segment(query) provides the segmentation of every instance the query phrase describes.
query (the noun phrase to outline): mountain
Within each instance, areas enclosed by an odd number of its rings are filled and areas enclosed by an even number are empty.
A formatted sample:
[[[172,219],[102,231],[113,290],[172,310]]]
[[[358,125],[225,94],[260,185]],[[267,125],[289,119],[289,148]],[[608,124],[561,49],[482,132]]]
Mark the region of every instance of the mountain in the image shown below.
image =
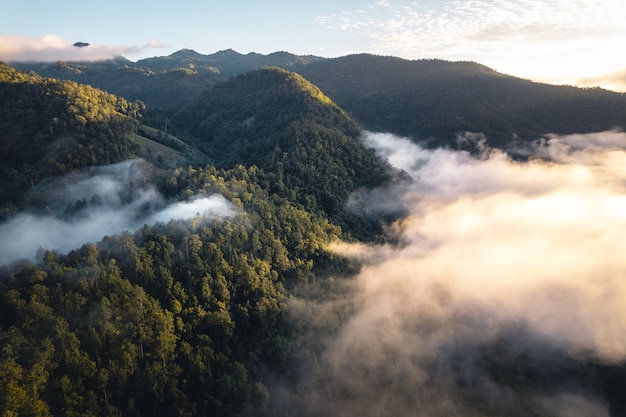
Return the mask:
[[[365,54],[353,55],[330,59],[279,52],[267,55],[252,53],[244,55],[232,50],[224,50],[206,56],[191,50],[181,50],[168,56],[144,59],[135,63],[122,59],[96,63],[59,63],[53,64],[15,63],[20,70],[33,70],[44,76],[71,80],[91,85],[132,100],[140,100],[148,104],[147,116],[162,127],[167,125],[167,117],[191,100],[195,100],[203,91],[235,75],[266,67],[278,67],[298,73],[317,86],[366,129],[401,134],[432,145],[456,146],[456,134],[465,132],[484,133],[490,146],[507,147],[512,140],[533,140],[549,133],[562,134],[599,131],[626,126],[626,95],[596,88],[582,88],[543,84],[506,75],[474,62],[452,62],[440,60],[411,60]]]
[[[108,164],[128,158],[133,152],[133,145],[126,135],[131,133],[136,123],[134,118],[141,110],[140,103],[133,103],[88,86],[83,86],[71,81],[61,81],[18,72],[4,64],[0,64],[0,95],[2,102],[0,113],[0,133],[3,151],[0,162],[2,169],[2,197],[4,201],[12,194],[44,177],[86,167],[97,163]]]
[[[362,128],[316,87],[295,73],[273,67],[236,76],[207,90],[204,95],[173,113],[169,122],[169,133],[139,122],[141,112],[147,111],[142,102],[131,102],[90,86],[23,73],[4,65],[6,82],[0,85],[7,107],[0,117],[4,146],[2,199],[5,204],[22,203],[28,191],[48,176],[57,175],[91,166],[114,163],[139,156],[165,170],[189,164],[196,166],[210,162],[220,168],[230,169],[238,165],[259,167],[270,177],[274,191],[287,195],[310,210],[324,212],[361,237],[380,234],[380,218],[368,220],[349,214],[344,207],[347,197],[358,189],[379,186],[396,175],[373,151],[365,148],[358,139]]]
[[[14,64],[15,68],[24,71],[33,71],[43,77],[70,80],[105,90],[110,93],[132,100],[139,100],[149,104],[151,108],[156,107],[168,108],[176,106],[194,96],[199,92],[225,79],[213,68],[194,67],[193,69],[186,67],[181,63],[177,67],[166,70],[141,66],[122,58],[113,60],[96,62],[69,62],[43,63]]]
[[[0,204],[20,202],[27,191],[36,186],[38,182],[49,176],[58,175],[93,166],[110,164],[134,157],[143,157],[165,167],[205,162],[207,158],[189,145],[172,136],[141,125],[140,120],[145,107],[142,102],[132,102],[92,87],[74,82],[41,77],[37,75],[22,73],[0,62],[0,94],[2,105],[0,109],[0,138],[3,151],[0,157]]]
[[[299,56],[283,51],[276,52],[266,55],[255,53],[242,54],[231,49],[220,51],[213,54],[204,55],[190,49],[183,49],[165,57],[154,57],[137,61],[136,65],[154,70],[168,71],[177,68],[201,69],[218,72],[226,78],[230,76],[247,72],[256,69],[275,66],[287,69],[294,68],[314,62],[323,61],[323,58],[310,55],[306,56]]]
[[[568,134],[600,131],[626,127],[626,94],[599,89],[585,89],[568,86],[547,85],[505,75],[473,62],[450,62],[439,60],[419,60],[411,61],[398,58],[359,54],[312,63],[299,69],[302,75],[317,86],[347,111],[367,129],[378,131],[387,131],[425,141],[430,141],[431,145],[454,145],[457,133],[467,132],[484,133],[491,146],[506,147],[514,138],[533,140],[549,133]]]
[[[361,129],[346,113],[315,86],[297,74],[278,68],[267,68],[232,77],[229,81],[217,85],[191,104],[183,108],[172,117],[172,123],[196,146],[212,158],[219,167],[230,168],[240,165],[249,166],[254,165],[276,176],[275,189],[294,193],[294,198],[311,210],[319,209],[331,215],[336,215],[343,210],[344,203],[349,194],[362,187],[373,188],[391,179],[391,168],[370,150],[365,148],[358,139]]]
[[[324,59],[313,56],[299,56],[284,52],[278,52],[267,55],[251,53],[245,55],[232,50],[221,51],[210,55],[204,55],[192,50],[184,49],[167,56],[149,58],[133,62],[121,57],[112,60],[96,62],[12,63],[15,68],[24,71],[33,71],[44,77],[66,79],[93,86],[132,100],[140,100],[148,104],[151,108],[168,109],[176,108],[189,99],[193,99],[204,90],[220,82],[225,81],[232,75],[243,73],[262,67],[277,66],[285,68],[293,68]]]
[[[140,103],[131,103],[93,87],[26,74],[2,66],[2,144],[35,168],[43,180],[33,186],[43,187],[53,179],[40,165],[55,164],[69,154],[71,175],[58,177],[57,184],[82,185],[82,195],[61,214],[53,204],[42,208],[38,214],[18,213],[2,226],[2,249],[23,244],[21,237],[39,239],[55,227],[74,237],[102,222],[109,226],[148,215],[166,199],[172,208],[210,201],[218,195],[226,201],[228,211],[208,215],[200,209],[189,221],[173,217],[132,230],[107,235],[63,254],[53,246],[40,248],[35,259],[17,259],[0,269],[0,413],[8,415],[136,415],[167,416],[178,415],[271,416],[283,408],[280,392],[294,392],[299,378],[298,355],[307,350],[300,336],[302,329],[290,314],[289,299],[320,295],[342,285],[335,282],[358,271],[357,264],[330,251],[327,245],[350,236],[332,220],[340,215],[342,198],[357,187],[380,184],[389,177],[388,166],[356,140],[359,127],[315,87],[296,74],[277,69],[260,70],[225,82],[174,116],[171,123],[187,140],[139,123]],[[98,170],[82,169],[100,163],[100,153],[120,148],[110,162],[136,157],[144,145],[155,153],[157,141],[171,151],[203,146],[215,164],[180,162],[181,166],[148,175],[150,164],[117,164]],[[75,187],[49,189],[50,198],[66,201],[74,196]],[[220,142],[212,141],[217,133],[236,142]],[[116,182],[118,177],[130,177],[130,181]],[[120,122],[119,130],[105,131]]]
[[[509,225],[494,204],[528,194],[550,202],[553,183],[537,173],[553,172],[594,191],[594,180],[619,195],[621,187],[606,187],[606,173],[595,154],[583,170],[571,170],[567,164],[510,161],[500,153],[487,162],[450,149],[422,150],[416,158],[408,141],[395,141],[416,168],[413,182],[360,142],[364,127],[431,140],[430,145],[453,145],[457,131],[483,131],[491,143],[506,147],[513,136],[526,140],[560,129],[588,131],[623,125],[623,95],[596,89],[548,86],[503,75],[477,64],[406,60],[360,55],[327,60],[280,53],[242,55],[229,49],[210,56],[186,50],[136,64],[121,58],[99,63],[31,64],[55,79],[0,64],[0,213],[4,218],[0,229],[0,289],[0,415],[54,416],[260,416],[381,415],[550,416],[577,415],[622,417],[626,412],[623,390],[626,375],[620,330],[620,287],[606,267],[590,268],[589,287],[568,287],[572,267],[561,251],[544,246],[540,216],[528,218],[533,233],[529,245],[539,244],[536,260],[522,252],[523,262],[539,268],[551,257],[568,266],[562,280],[539,288],[529,276],[528,307],[516,293],[501,299],[495,289],[513,287],[506,273],[520,259],[499,247],[483,253],[490,230],[474,230],[475,217],[485,208],[515,241],[522,225]],[[513,194],[503,184],[500,172],[524,173],[527,165],[534,170],[520,182],[529,188]],[[475,280],[483,265],[487,270],[501,266],[502,282]],[[603,239],[603,228],[594,223],[588,239]],[[53,237],[78,243],[61,250]],[[7,256],[22,245],[30,251],[27,255]],[[543,306],[534,317],[515,312]],[[460,259],[478,259],[466,271]],[[94,80],[93,86],[66,79]],[[113,95],[115,88],[136,96]],[[366,208],[351,211],[354,200]],[[469,187],[480,199],[465,195]]]

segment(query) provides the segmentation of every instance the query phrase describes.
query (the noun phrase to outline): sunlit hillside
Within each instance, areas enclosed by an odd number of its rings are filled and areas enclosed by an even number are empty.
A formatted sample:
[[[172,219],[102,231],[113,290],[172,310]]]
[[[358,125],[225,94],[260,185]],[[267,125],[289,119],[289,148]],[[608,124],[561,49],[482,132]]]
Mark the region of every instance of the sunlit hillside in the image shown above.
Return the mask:
[[[604,90],[549,86],[507,76],[476,63],[354,55],[331,59],[282,53],[245,55],[229,50],[208,56],[184,49],[171,55],[132,62],[124,59],[96,62],[21,63],[19,69],[0,63],[0,413],[4,416],[403,416],[625,417],[626,335],[624,238],[626,202],[626,96]]]

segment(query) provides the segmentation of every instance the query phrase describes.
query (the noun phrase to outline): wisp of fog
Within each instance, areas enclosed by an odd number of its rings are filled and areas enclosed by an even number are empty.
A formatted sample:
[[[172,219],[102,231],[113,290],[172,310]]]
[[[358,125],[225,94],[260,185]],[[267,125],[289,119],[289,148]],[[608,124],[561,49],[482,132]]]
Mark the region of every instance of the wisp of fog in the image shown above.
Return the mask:
[[[516,151],[532,157],[520,163],[502,151],[486,148],[477,154],[446,149],[425,149],[408,139],[380,133],[365,133],[362,141],[412,177],[414,182],[399,189],[375,190],[369,197],[361,195],[371,212],[389,210],[391,200],[409,213],[392,227],[402,246],[378,246],[339,244],[332,248],[339,253],[361,259],[365,263],[355,282],[354,313],[327,344],[314,376],[308,405],[330,415],[394,416],[505,415],[608,416],[608,409],[594,378],[575,381],[569,376],[580,370],[584,363],[620,364],[626,359],[626,238],[626,134],[614,131],[586,135],[548,136]]]
[[[166,204],[165,199],[146,179],[143,168],[146,163],[141,160],[131,160],[107,166],[96,167],[76,176],[67,176],[60,178],[53,184],[47,184],[40,196],[49,203],[47,214],[20,213],[0,225],[0,265],[20,259],[33,260],[40,248],[65,252],[75,249],[88,242],[96,243],[106,235],[116,234],[125,231],[134,231],[146,224],[151,225],[172,220],[190,220],[198,216],[211,219],[236,216],[236,209],[222,196],[217,194],[195,198],[188,201]]]

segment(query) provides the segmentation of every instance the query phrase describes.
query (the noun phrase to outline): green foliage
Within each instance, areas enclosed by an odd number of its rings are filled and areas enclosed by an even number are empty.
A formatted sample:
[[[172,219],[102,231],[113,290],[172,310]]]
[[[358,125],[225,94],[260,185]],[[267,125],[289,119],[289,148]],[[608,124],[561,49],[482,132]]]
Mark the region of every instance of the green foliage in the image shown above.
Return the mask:
[[[325,214],[362,237],[370,233],[363,225],[349,222],[344,203],[349,194],[363,187],[371,188],[390,180],[393,175],[389,166],[356,139],[360,131],[355,122],[316,87],[297,74],[276,68],[269,68],[234,77],[228,82],[217,86],[195,103],[183,109],[173,118],[173,122],[181,130],[185,129],[193,142],[213,159],[218,166],[230,168],[240,165],[258,167],[267,174],[266,180],[272,192],[295,201],[310,211]]]
[[[311,322],[293,317],[289,311],[309,297],[326,301],[347,298],[340,278],[354,274],[359,266],[326,250],[335,239],[376,239],[380,234],[380,222],[354,217],[343,207],[347,197],[355,191],[383,184],[396,176],[387,164],[355,140],[361,128],[321,90],[297,74],[276,68],[254,71],[218,85],[172,117],[151,114],[164,131],[138,124],[135,118],[144,112],[143,106],[84,85],[23,73],[0,63],[0,138],[7,153],[2,155],[0,194],[13,197],[49,174],[122,160],[143,149],[165,157],[161,168],[172,168],[182,158],[199,164],[162,171],[155,184],[170,200],[185,200],[194,195],[223,194],[239,211],[238,217],[222,220],[171,221],[105,238],[64,255],[42,249],[37,264],[20,261],[0,268],[0,415],[65,416],[245,416],[298,415],[280,399],[306,397],[297,365],[305,364],[313,376],[323,340],[309,340],[306,330],[316,326],[322,335],[337,330],[353,306],[346,303]],[[527,127],[527,118],[535,118],[549,128],[560,117],[534,113],[527,95],[508,101],[502,98],[529,84],[500,75],[480,66],[429,61],[408,64],[403,60],[353,57],[311,66],[311,78],[325,73],[323,89],[372,128],[444,138],[461,129],[507,134]],[[169,94],[176,94],[169,103],[181,103],[224,76],[201,55],[184,50],[169,59],[154,61],[154,70],[124,62],[91,64],[55,63],[53,71],[99,82],[165,104]],[[557,108],[585,118],[578,89],[536,89],[540,112]],[[496,364],[490,375],[502,385],[522,386],[529,378],[485,346],[485,362]],[[597,93],[598,110],[614,99],[608,120],[623,109],[622,102],[604,91],[586,91],[585,100]],[[225,50],[210,59],[231,61],[230,71],[240,68],[242,55]],[[14,202],[0,202],[0,216],[10,216],[18,211]],[[293,56],[278,54],[271,58],[294,66]],[[200,166],[205,157],[192,144],[209,154],[215,165]],[[80,200],[66,212],[80,211],[88,202]],[[489,120],[488,115],[499,114],[504,122]],[[623,366],[612,376],[623,380]],[[177,128],[176,136],[163,132]],[[180,140],[186,135],[193,144]]]
[[[266,175],[256,167],[221,170],[209,166],[202,168],[177,169],[163,182],[172,196],[185,196],[189,190],[202,195],[220,192],[242,210],[238,217],[222,221],[195,220],[189,223],[176,221],[144,228],[133,234],[126,233],[107,237],[96,245],[88,244],[65,255],[43,250],[39,264],[15,264],[0,271],[0,410],[1,414],[20,413],[31,415],[144,415],[157,416],[232,415],[272,415],[272,389],[266,385],[268,374],[290,379],[290,362],[297,353],[297,336],[285,304],[297,288],[327,281],[329,275],[353,274],[355,266],[325,250],[327,244],[341,236],[341,228],[261,186]]]
[[[356,119],[365,128],[376,131],[388,131],[429,142],[434,146],[454,146],[457,132],[483,132],[493,146],[506,146],[515,136],[529,141],[549,133],[566,133],[601,131],[626,126],[625,95],[596,88],[585,89],[536,83],[498,73],[477,63],[436,60],[409,60],[363,54],[330,59],[307,56],[297,56],[282,52],[266,55],[252,53],[243,55],[231,50],[221,51],[211,55],[204,55],[188,50],[181,50],[169,56],[150,58],[133,63],[124,59],[94,63],[19,64],[19,68],[59,79],[68,79],[95,86],[134,100],[142,100],[162,113],[149,112],[149,117],[156,122],[165,114],[169,116],[182,106],[197,99],[208,89],[228,80],[229,76],[245,73],[259,68],[278,67],[297,72],[313,83]]]
[[[227,80],[229,76],[248,72],[255,69],[274,66],[285,68],[293,68],[323,59],[318,57],[293,55],[286,52],[278,52],[267,55],[252,53],[244,55],[231,50],[221,51],[211,55],[203,55],[192,50],[183,49],[168,56],[147,58],[133,63],[120,57],[113,60],[93,62],[23,63],[15,64],[22,71],[35,71],[42,76],[61,79],[66,79],[94,86],[123,97],[144,102],[152,109],[170,114],[187,102],[196,98],[207,89],[219,83]],[[158,118],[156,113],[150,114]]]
[[[0,160],[0,202],[15,200],[42,177],[96,165],[108,164],[126,159],[135,153],[135,145],[127,138],[128,134],[136,130],[137,122],[145,106],[139,102],[130,102],[97,89],[70,81],[62,81],[19,72],[0,62],[0,143],[3,150]]]
[[[388,131],[422,140],[430,140],[432,146],[454,146],[457,132],[483,132],[492,146],[505,147],[516,136],[524,140],[533,140],[548,133],[566,134],[609,130],[617,126],[626,127],[626,95],[599,89],[585,89],[568,86],[555,86],[537,83],[501,74],[479,64],[471,62],[450,62],[439,60],[422,60],[410,61],[397,58],[359,54],[312,63],[298,70],[304,77],[314,83],[343,108],[350,112],[366,129],[377,131]]]

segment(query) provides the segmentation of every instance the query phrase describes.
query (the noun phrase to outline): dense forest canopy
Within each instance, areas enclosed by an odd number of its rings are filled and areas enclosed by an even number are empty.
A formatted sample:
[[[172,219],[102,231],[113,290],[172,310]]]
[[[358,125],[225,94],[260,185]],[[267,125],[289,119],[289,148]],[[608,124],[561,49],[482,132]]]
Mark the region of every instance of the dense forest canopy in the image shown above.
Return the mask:
[[[408,214],[402,206],[380,210],[356,210],[354,205],[371,201],[384,207],[390,190],[399,193],[421,179],[396,169],[363,141],[363,127],[407,134],[413,140],[430,139],[429,145],[454,146],[458,132],[483,132],[481,146],[510,144],[511,136],[523,140],[566,129],[600,130],[626,125],[625,96],[605,91],[546,86],[504,76],[478,64],[406,60],[360,55],[329,60],[283,53],[242,55],[230,50],[207,56],[187,50],[135,63],[122,59],[96,63],[29,64],[46,76],[0,64],[0,219],[26,230],[35,219],[63,225],[76,234],[104,211],[126,219],[100,218],[130,226],[123,232],[109,232],[66,251],[44,246],[27,258],[12,259],[0,268],[0,414],[8,416],[266,416],[378,415],[563,416],[546,398],[588,406],[587,396],[607,399],[591,411],[620,416],[626,408],[622,393],[626,370],[622,363],[606,363],[549,343],[547,337],[518,322],[500,324],[492,339],[463,334],[463,323],[490,324],[484,311],[470,307],[449,323],[438,322],[435,312],[454,302],[443,286],[428,287],[433,309],[405,323],[412,332],[462,334],[439,351],[415,343],[392,348],[377,332],[350,338],[349,323],[365,305],[354,277],[378,257],[408,245],[397,232]],[[198,211],[184,217],[153,215],[177,204],[192,204],[217,196],[228,204],[228,213]],[[358,343],[340,352],[339,357],[358,357],[355,363],[332,362],[339,335]],[[338,249],[348,241],[370,255],[351,258]],[[368,362],[382,352],[390,366],[380,370]],[[425,369],[416,375],[401,361],[408,356]],[[471,154],[462,151],[457,157],[474,164]],[[508,167],[514,163],[502,153],[498,156]],[[341,378],[345,373],[355,377],[348,385]],[[371,403],[362,393],[374,393]],[[448,184],[453,191],[461,180]]]
[[[1,315],[0,407],[5,415],[207,415],[271,415],[287,405],[272,398],[267,382],[276,377],[288,383],[300,370],[292,363],[299,350],[298,324],[290,320],[287,307],[290,297],[317,295],[315,288],[333,288],[333,279],[354,273],[356,265],[328,251],[327,245],[339,239],[350,239],[350,233],[331,221],[326,212],[341,213],[340,200],[357,187],[380,184],[395,175],[381,160],[354,140],[359,128],[318,89],[295,74],[274,70],[251,75],[239,92],[256,95],[256,108],[242,111],[257,113],[261,142],[249,144],[259,148],[219,153],[199,141],[223,169],[211,165],[172,169],[152,169],[146,176],[168,200],[187,200],[191,196],[224,195],[241,213],[230,219],[176,221],[147,225],[136,232],[108,236],[65,254],[42,247],[35,263],[18,259],[0,269]],[[89,86],[22,73],[3,65],[2,94],[8,105],[2,121],[2,141],[21,160],[2,160],[7,169],[22,169],[26,162],[33,166],[32,181],[93,165],[102,165],[134,156],[137,150],[128,136],[146,130],[165,145],[188,146],[137,123],[142,103],[132,103]],[[58,214],[68,221],[104,207],[96,189]],[[260,93],[253,88],[259,76],[276,78]],[[282,145],[285,149],[272,158],[260,151]],[[228,92],[233,104],[222,117],[233,119],[236,95]],[[65,143],[70,154],[53,154],[60,140]],[[358,227],[354,230],[372,237],[381,230]],[[283,83],[283,89],[269,96],[263,95],[277,86],[273,83]],[[128,146],[125,152],[106,157],[119,146]],[[284,104],[291,104],[291,114],[279,115]],[[192,127],[203,119],[187,119]],[[36,185],[42,193],[46,182]],[[191,144],[202,136],[190,136]],[[64,168],[65,158],[74,155]]]
[[[127,135],[136,131],[144,106],[142,102],[131,102],[98,89],[71,81],[43,78],[35,74],[22,73],[0,62],[0,94],[3,98],[0,113],[0,134],[3,150],[0,159],[0,204],[18,200],[20,196],[30,186],[47,176],[59,174],[96,165],[108,164],[124,160],[134,155],[135,146]]]
[[[272,182],[276,192],[292,191],[291,198],[303,204],[311,211],[322,210],[331,216],[339,214],[348,195],[361,187],[375,187],[391,179],[391,168],[355,139],[360,131],[356,123],[316,87],[297,74],[276,68],[259,70],[237,76],[217,86],[173,116],[172,123],[187,134],[193,143],[213,158],[219,166],[228,168],[241,164],[248,166],[254,165],[278,177]]]
[[[531,141],[548,133],[566,134],[602,131],[626,126],[626,95],[605,90],[543,84],[505,75],[473,62],[450,62],[439,60],[424,60],[410,61],[397,58],[360,54],[313,63],[301,69],[301,74],[320,88],[370,130],[392,132],[428,142],[433,146],[454,146],[456,134],[468,131],[484,133],[490,145],[505,148],[515,138]]]
[[[288,295],[302,285],[329,285],[328,270],[346,274],[355,267],[326,251],[325,244],[340,237],[341,229],[256,185],[262,174],[242,167],[227,172],[209,168],[174,172],[177,187],[169,192],[220,193],[240,206],[244,214],[233,220],[188,223],[173,221],[125,234],[106,237],[96,245],[90,243],[66,255],[48,251],[41,252],[41,263],[7,266],[1,271],[2,304],[2,349],[0,405],[3,410],[30,415],[205,415],[209,409],[213,415],[271,415],[272,404],[265,378],[270,374],[289,376],[298,341],[286,310]]]

